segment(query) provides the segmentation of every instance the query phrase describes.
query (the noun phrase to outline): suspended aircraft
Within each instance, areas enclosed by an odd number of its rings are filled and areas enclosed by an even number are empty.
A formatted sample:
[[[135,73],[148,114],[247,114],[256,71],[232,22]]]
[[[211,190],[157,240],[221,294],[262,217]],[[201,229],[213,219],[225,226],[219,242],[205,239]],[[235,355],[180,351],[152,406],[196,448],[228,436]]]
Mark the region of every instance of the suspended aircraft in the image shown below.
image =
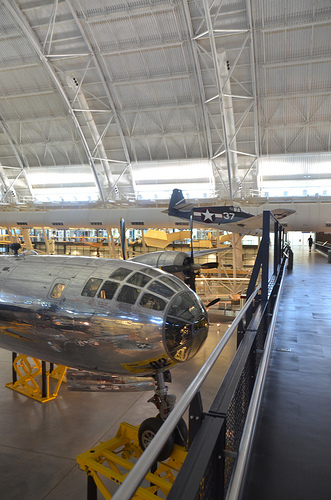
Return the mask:
[[[263,214],[255,215],[245,212],[238,206],[222,206],[194,207],[194,205],[186,203],[182,190],[178,189],[174,189],[172,194],[167,212],[171,216],[184,219],[188,219],[192,216],[194,221],[200,225],[205,225],[209,227],[213,227],[231,232],[238,233],[256,235],[260,235],[263,221]],[[296,210],[279,208],[272,210],[273,215],[280,220],[294,213]]]
[[[79,229],[102,229],[119,228],[120,217],[124,217],[127,227],[135,229],[145,229],[152,228],[156,229],[173,228],[187,229],[189,225],[187,218],[178,210],[178,216],[170,215],[165,208],[132,206],[118,208],[65,208],[33,211],[16,209],[10,212],[8,208],[0,212],[0,227],[6,229],[19,229],[48,228],[52,230]],[[309,197],[302,199],[292,198],[272,201],[272,198],[262,203],[258,198],[250,201],[249,215],[256,216],[265,210],[274,212],[280,210],[291,216],[281,221],[287,231],[330,232],[330,220],[331,204],[328,198]],[[209,206],[207,216],[201,215],[202,207],[197,208],[198,215],[194,219],[195,227],[220,229],[231,231],[230,225],[232,216],[228,205],[224,211],[229,213],[229,219],[223,218],[226,223],[219,225],[213,221],[213,212],[216,218],[215,206]],[[244,227],[234,224],[234,231],[244,233]],[[255,226],[262,227],[262,223],[255,220]],[[244,222],[249,223],[247,217]],[[178,205],[174,209],[180,209]]]

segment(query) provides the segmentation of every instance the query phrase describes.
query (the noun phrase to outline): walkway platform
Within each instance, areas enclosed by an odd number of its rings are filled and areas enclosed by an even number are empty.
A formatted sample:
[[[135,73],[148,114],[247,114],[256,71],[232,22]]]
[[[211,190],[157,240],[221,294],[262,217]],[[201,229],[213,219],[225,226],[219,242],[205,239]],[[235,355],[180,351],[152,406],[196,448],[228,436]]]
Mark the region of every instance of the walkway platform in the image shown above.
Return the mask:
[[[324,500],[331,498],[331,298],[331,267],[326,257],[313,250],[310,254],[308,248],[293,247],[294,261],[293,271],[286,276],[280,306],[274,341],[251,455],[241,500],[309,500],[313,499]]]

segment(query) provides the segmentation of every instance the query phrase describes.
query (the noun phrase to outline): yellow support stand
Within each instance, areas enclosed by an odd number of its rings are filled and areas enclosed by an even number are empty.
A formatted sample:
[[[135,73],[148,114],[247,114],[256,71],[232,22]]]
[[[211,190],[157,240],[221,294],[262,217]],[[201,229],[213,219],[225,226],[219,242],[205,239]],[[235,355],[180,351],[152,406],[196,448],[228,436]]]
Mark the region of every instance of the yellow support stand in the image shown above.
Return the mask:
[[[63,381],[66,382],[65,373],[66,375],[66,367],[61,365],[55,365],[55,368],[52,367],[49,371],[46,371],[46,362],[24,355],[17,355],[13,352],[13,382],[5,385],[7,387],[42,403],[47,402],[56,398],[61,385]],[[50,388],[49,379],[52,378],[56,379],[57,383],[54,391],[50,394]]]
[[[134,466],[134,460],[138,458],[142,454],[142,450],[139,445],[138,436],[138,427],[122,422],[115,437],[77,456],[77,462],[84,471],[88,474],[89,478],[93,478],[95,485],[106,500],[110,500],[112,495],[105,483],[106,479],[118,484],[122,484],[128,473]],[[145,500],[155,500],[159,492],[165,499],[169,492],[178,472],[186,457],[187,453],[186,448],[176,445],[171,455],[165,462],[158,462],[156,470],[147,474],[145,478],[148,483],[144,486],[140,486],[137,490],[133,498]],[[96,491],[90,496],[88,496],[88,500],[96,499]]]

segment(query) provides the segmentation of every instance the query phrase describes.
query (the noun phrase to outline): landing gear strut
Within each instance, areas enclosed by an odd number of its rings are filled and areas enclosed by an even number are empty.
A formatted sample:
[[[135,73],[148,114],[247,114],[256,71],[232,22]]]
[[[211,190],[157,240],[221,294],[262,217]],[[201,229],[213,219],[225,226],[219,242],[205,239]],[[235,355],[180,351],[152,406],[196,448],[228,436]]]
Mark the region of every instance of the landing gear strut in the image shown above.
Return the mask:
[[[165,382],[171,382],[171,375],[169,371],[157,370],[155,374],[156,387],[154,396],[147,402],[151,402],[155,405],[159,412],[157,416],[144,420],[140,426],[138,433],[140,447],[141,447],[144,451],[160,428],[165,420],[173,409],[176,401],[176,396],[172,394],[168,394],[168,389]],[[157,461],[164,461],[171,455],[175,443],[186,447],[188,432],[185,422],[182,417],[176,428],[167,441],[157,458]]]

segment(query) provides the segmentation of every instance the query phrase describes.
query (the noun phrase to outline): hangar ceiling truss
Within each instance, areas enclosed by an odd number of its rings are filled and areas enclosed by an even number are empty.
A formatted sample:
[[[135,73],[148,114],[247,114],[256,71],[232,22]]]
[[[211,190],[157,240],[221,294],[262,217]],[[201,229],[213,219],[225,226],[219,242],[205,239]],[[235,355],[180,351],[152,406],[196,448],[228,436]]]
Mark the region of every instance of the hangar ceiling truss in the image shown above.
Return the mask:
[[[258,156],[331,151],[331,89],[328,83],[331,78],[331,8],[329,0],[299,0],[295,2],[264,0],[101,0],[0,0],[0,124],[1,202],[32,201],[39,183],[30,179],[40,173],[58,177],[49,186],[64,187],[64,173],[74,172],[77,187],[94,189],[101,201],[136,201],[135,173],[147,164],[178,163],[201,159],[213,162],[215,195],[230,200],[255,194],[259,187]],[[47,189],[47,180],[38,182]]]
[[[24,65],[29,72],[42,73],[44,78],[49,78],[48,88],[23,93],[24,97],[43,96],[47,102],[44,117],[37,113],[25,122],[7,123],[7,128],[17,135],[17,127],[25,129],[21,149],[26,152],[25,163],[28,169],[76,164],[87,161],[92,170],[101,200],[135,197],[135,188],[132,173],[132,162],[136,165],[149,161],[200,158],[212,160],[222,187],[233,195],[233,179],[237,181],[236,190],[241,188],[238,173],[237,152],[237,136],[253,105],[239,106],[240,117],[234,118],[232,104],[230,113],[226,107],[235,97],[225,93],[223,86],[230,90],[229,78],[235,81],[236,68],[251,36],[251,29],[242,27],[242,9],[239,9],[239,28],[219,29],[230,16],[232,25],[236,26],[238,13],[219,4],[217,8],[206,1],[184,1],[124,2],[126,8],[119,2],[97,2],[92,9],[90,2],[69,0],[38,3],[12,0],[6,3],[6,9],[15,24],[16,38],[29,43],[31,63]],[[242,47],[231,47],[233,63],[232,69],[220,68],[217,52],[225,39],[243,32]],[[248,103],[254,98],[247,83],[239,83],[235,99],[240,99],[239,90]],[[50,120],[47,115],[55,94],[55,99],[61,100],[61,115],[53,112]],[[22,71],[22,65],[17,64],[17,69]]]
[[[254,65],[253,38],[250,7],[249,1],[238,4],[229,11],[229,2],[210,2],[206,0],[195,2],[196,13],[193,17],[194,21],[194,39],[204,81],[204,87],[208,93],[204,102],[207,113],[211,138],[210,158],[214,164],[216,175],[220,178],[221,184],[218,189],[224,197],[224,187],[226,191],[226,198],[232,199],[241,195],[243,184],[255,165],[258,155],[258,133],[256,109],[256,90]],[[244,136],[240,137],[241,130],[247,127],[253,127],[255,140],[250,143]],[[239,174],[239,168],[245,171]]]

